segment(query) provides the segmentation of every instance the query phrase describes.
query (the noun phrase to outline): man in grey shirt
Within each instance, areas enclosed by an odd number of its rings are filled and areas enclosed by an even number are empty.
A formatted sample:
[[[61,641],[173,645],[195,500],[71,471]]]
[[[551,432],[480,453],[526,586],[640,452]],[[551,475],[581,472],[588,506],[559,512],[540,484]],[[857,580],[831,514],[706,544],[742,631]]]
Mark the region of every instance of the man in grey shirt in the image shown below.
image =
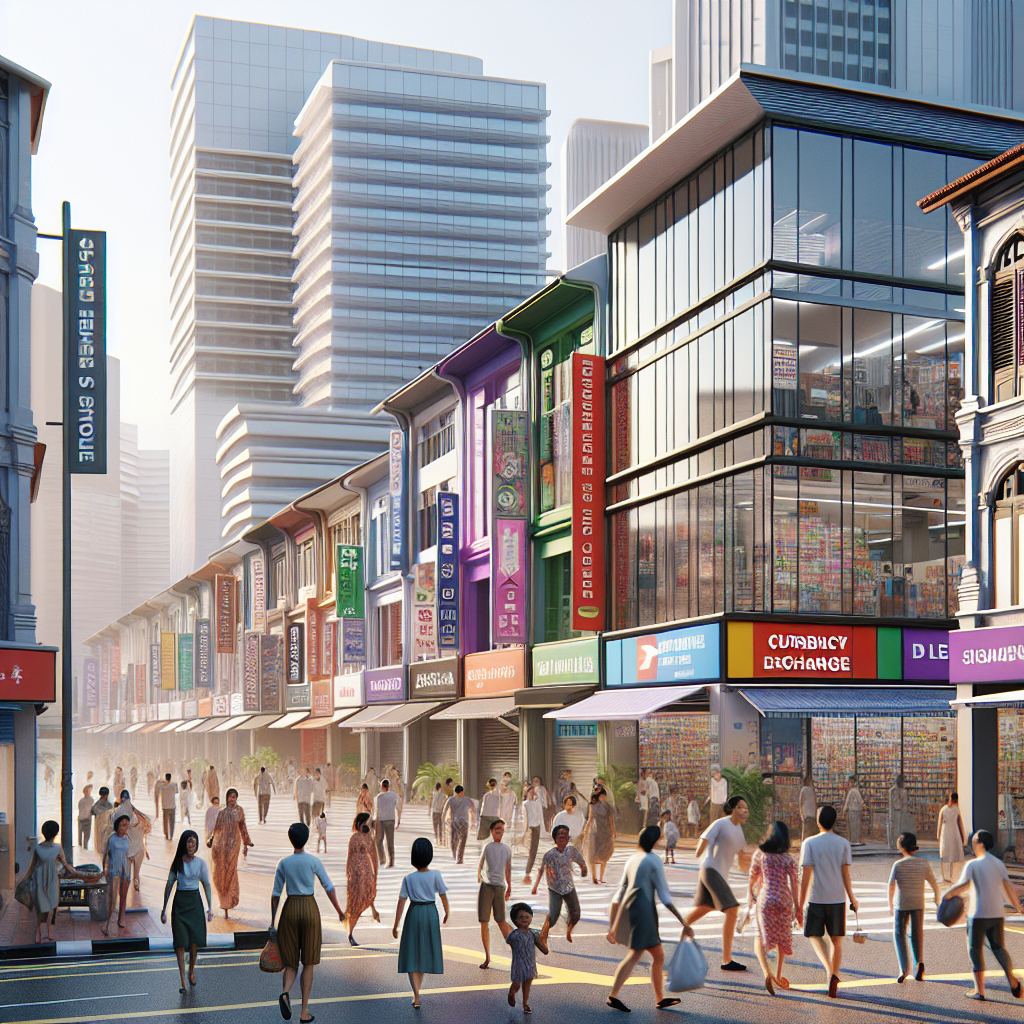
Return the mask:
[[[304,775],[295,781],[295,797],[300,821],[308,827],[311,823],[311,806],[313,794],[313,780],[308,766]]]
[[[314,772],[312,803],[312,818],[317,819],[323,811],[326,801],[326,784],[320,769],[316,768]]]
[[[174,839],[175,817],[175,812],[177,800],[178,785],[172,781],[171,773],[166,773],[164,783],[160,785],[160,801],[163,813],[163,826],[165,839],[169,841]]]
[[[265,823],[269,809],[271,792],[276,790],[276,784],[264,765],[254,779],[254,792],[257,797],[259,822],[261,824]]]
[[[383,864],[385,838],[387,843],[388,859],[387,867],[393,867],[395,851],[394,843],[395,817],[398,795],[391,788],[388,779],[382,779],[380,785],[380,791],[375,800],[375,817],[376,843],[379,863]]]

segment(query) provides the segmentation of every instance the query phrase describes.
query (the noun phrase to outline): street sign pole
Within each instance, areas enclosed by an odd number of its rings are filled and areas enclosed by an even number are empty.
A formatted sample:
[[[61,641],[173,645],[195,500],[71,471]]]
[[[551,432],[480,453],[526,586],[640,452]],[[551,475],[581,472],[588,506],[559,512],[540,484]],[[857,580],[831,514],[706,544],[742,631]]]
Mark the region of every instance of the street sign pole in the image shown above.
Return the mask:
[[[72,622],[71,561],[71,486],[70,459],[72,422],[70,405],[71,341],[71,308],[74,283],[69,272],[68,250],[71,225],[70,203],[65,201],[62,206],[63,340],[63,420],[62,471],[63,475],[62,522],[63,535],[62,582],[63,597],[61,653],[62,657],[61,826],[62,846],[65,857],[71,863],[75,832],[74,799],[72,775],[73,737]]]

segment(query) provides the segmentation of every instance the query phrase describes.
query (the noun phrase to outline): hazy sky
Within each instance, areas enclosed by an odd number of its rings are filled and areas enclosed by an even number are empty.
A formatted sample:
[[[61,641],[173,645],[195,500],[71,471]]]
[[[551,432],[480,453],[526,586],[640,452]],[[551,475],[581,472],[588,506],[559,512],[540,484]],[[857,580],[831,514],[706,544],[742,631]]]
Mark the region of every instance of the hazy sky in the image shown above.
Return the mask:
[[[190,2],[96,2],[84,6],[55,0],[0,0],[0,54],[51,81],[39,151],[33,162],[33,210],[40,231],[59,233],[61,200],[71,201],[74,226],[108,231],[108,350],[122,360],[122,417],[138,424],[143,446],[166,447],[169,422],[168,398],[169,128],[170,78],[193,14],[277,24],[469,54],[483,59],[484,74],[544,82],[547,86],[549,147],[550,267],[561,268],[559,151],[571,122],[579,117],[648,122],[648,51],[670,42],[671,0],[427,0],[387,0],[375,3],[247,0],[210,0],[196,7]],[[59,243],[40,240],[41,282],[60,289]]]

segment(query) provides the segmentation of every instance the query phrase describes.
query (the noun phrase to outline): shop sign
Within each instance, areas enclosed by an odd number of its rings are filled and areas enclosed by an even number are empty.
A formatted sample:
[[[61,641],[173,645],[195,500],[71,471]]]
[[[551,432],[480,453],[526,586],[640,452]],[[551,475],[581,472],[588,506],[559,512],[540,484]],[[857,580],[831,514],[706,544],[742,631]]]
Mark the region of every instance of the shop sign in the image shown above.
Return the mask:
[[[213,698],[202,698],[197,701],[197,717],[206,718],[213,716]]]
[[[634,738],[636,735],[636,722],[631,723],[615,723],[614,730],[614,734],[615,738]]]
[[[363,695],[363,677],[362,672],[355,672],[334,677],[334,705],[336,709],[360,707],[364,704]]]
[[[0,646],[0,700],[23,701],[41,703],[47,703],[56,701],[56,648],[31,646],[11,648]]]
[[[85,707],[90,709],[99,707],[99,662],[96,657],[84,658],[83,667],[84,695]]]
[[[559,738],[596,738],[598,734],[598,726],[597,722],[556,722],[556,736]]]
[[[437,496],[438,538],[436,549],[436,561],[438,636],[438,648],[443,651],[457,650],[459,639],[459,495],[448,492],[439,492]]]
[[[284,637],[279,634],[261,634],[259,638],[259,659],[260,705],[261,711],[265,713],[276,713],[282,711],[281,704],[284,669]]]
[[[235,652],[236,596],[236,583],[234,575],[219,574],[215,575],[215,613],[217,654],[230,654]]]
[[[412,605],[413,621],[413,654],[414,660],[437,658],[435,564],[417,564],[414,568],[413,599]]]
[[[253,603],[252,618],[252,629],[258,632],[263,632],[266,626],[265,576],[263,558],[257,555],[252,557],[250,561],[250,568],[252,584]]]
[[[238,716],[244,714],[244,701],[243,694],[238,692],[234,692],[230,694],[230,712],[231,716]]]
[[[212,712],[214,717],[226,717],[230,711],[230,696],[227,694],[220,694],[212,697]]]
[[[532,657],[532,686],[572,683],[598,684],[600,680],[599,667],[599,641],[596,637],[575,641],[533,647]]]
[[[947,680],[949,676],[949,631],[916,629],[903,629],[903,678],[918,680]]]
[[[952,631],[949,635],[949,678],[951,683],[1001,682],[1019,682],[1024,675],[1024,626],[1007,626]]]
[[[322,662],[324,678],[330,681],[337,672],[338,664],[337,648],[339,632],[339,623],[335,620],[329,620],[324,622],[323,634],[324,640],[323,658]]]
[[[464,696],[469,697],[495,696],[511,694],[525,685],[525,650],[520,647],[466,655],[464,662]]]
[[[160,648],[161,682],[163,690],[167,691],[176,689],[176,633],[161,632]]]
[[[126,668],[126,688],[125,701],[128,703],[135,703],[135,664],[129,663]]]
[[[110,707],[120,703],[120,697],[121,691],[120,646],[115,644],[110,646],[110,694],[109,701]]]
[[[182,713],[182,717],[187,720],[191,720],[197,718],[198,706],[198,700],[183,700]]]
[[[311,717],[330,717],[333,713],[332,679],[320,679],[310,683],[311,697]]]
[[[306,657],[309,681],[318,681],[328,676],[328,668],[324,663],[324,631],[326,614],[324,610],[320,608],[315,597],[306,600]]]
[[[775,343],[773,347],[773,388],[783,390],[797,390],[797,347],[791,344]]]
[[[311,695],[310,686],[307,682],[295,685],[288,685],[286,688],[286,710],[290,711],[297,710],[308,710],[310,707]]]
[[[169,718],[172,720],[181,720],[184,716],[183,712],[184,702],[179,700],[180,701],[172,701],[168,703],[169,711]]]
[[[170,721],[170,704],[166,702],[157,703],[157,721]]]
[[[730,624],[729,637],[730,676],[734,673],[744,630],[736,630],[736,626],[752,627],[749,632],[752,657],[751,674],[754,678],[790,678],[877,679],[877,654],[875,629],[871,627],[856,627],[755,623]]]
[[[336,616],[340,619],[349,617],[360,618],[364,617],[364,593],[363,548],[355,546],[337,545],[336,552]]]
[[[162,677],[161,648],[160,644],[152,644],[150,647],[150,679],[153,686],[162,688]]]
[[[390,531],[390,570],[398,570],[402,568],[404,548],[403,496],[404,490],[404,453],[403,436],[401,431],[392,431],[390,435],[389,460]]]
[[[203,618],[196,621],[195,662],[196,685],[200,688],[210,688],[212,684],[210,651],[211,637],[211,627],[209,619]]]
[[[493,501],[492,514],[493,518],[527,518],[527,502],[528,416],[525,410],[491,409],[493,468],[492,497]]]
[[[182,691],[192,691],[194,684],[194,647],[195,639],[193,633],[182,633],[177,636],[178,660],[178,689]]]
[[[135,667],[135,694],[134,699],[136,704],[144,704],[146,700],[146,664],[137,664]]]
[[[605,549],[604,545],[605,467],[605,360],[601,357],[575,351],[571,358],[572,399],[571,404],[572,438],[571,460],[572,512],[571,623],[573,629],[587,631],[604,630],[605,606]]]
[[[243,681],[242,685],[243,707],[243,713],[254,713],[260,711],[259,652],[260,646],[259,642],[260,634],[252,630],[247,630],[244,635],[243,642]]]
[[[287,635],[287,649],[288,661],[287,680],[289,684],[300,684],[304,682],[304,625],[299,622],[289,624]]]
[[[607,683],[609,687],[712,680],[720,678],[720,626],[716,622],[705,625],[669,630],[658,633],[607,642],[605,651]]]
[[[526,612],[527,574],[526,548],[527,520],[499,517],[494,520],[492,534],[492,591],[493,597],[492,620],[492,639],[495,644],[528,642]]]
[[[409,665],[409,699],[456,699],[458,695],[460,665],[458,657],[414,663]]]
[[[342,664],[362,664],[366,662],[365,639],[365,620],[361,618],[345,618],[342,623]]]
[[[379,669],[367,670],[363,673],[364,683],[364,695],[367,704],[397,702],[405,700],[405,666],[393,666]]]

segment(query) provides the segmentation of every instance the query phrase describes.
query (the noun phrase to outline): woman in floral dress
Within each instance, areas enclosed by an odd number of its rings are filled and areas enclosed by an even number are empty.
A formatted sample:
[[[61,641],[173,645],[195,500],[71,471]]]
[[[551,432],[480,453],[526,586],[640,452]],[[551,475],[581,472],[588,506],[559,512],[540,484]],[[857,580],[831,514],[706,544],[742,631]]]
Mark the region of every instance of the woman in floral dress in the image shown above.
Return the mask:
[[[776,821],[752,857],[749,875],[749,898],[756,906],[757,936],[755,940],[755,952],[764,974],[766,990],[773,996],[775,983],[786,990],[790,983],[781,975],[785,957],[792,954],[792,926],[794,919],[800,924],[803,916],[800,904],[796,865],[789,853],[790,837],[787,825],[781,821]],[[777,971],[772,975],[768,957],[773,948],[777,950]]]
[[[589,814],[582,838],[582,850],[590,866],[593,884],[603,884],[607,863],[614,854],[616,833],[612,811],[607,801],[607,791],[601,787],[595,787],[590,800]]]
[[[237,790],[233,788],[226,792],[226,805],[219,813],[207,846],[212,847],[213,881],[218,893],[219,902],[227,919],[229,910],[237,907],[239,900],[238,853],[241,845],[243,856],[247,856],[247,851],[253,844],[248,833],[243,809],[237,805]]]
[[[353,826],[353,833],[350,838],[346,863],[346,904],[345,913],[351,946],[358,945],[353,933],[360,916],[369,908],[375,921],[381,920],[374,906],[377,886],[378,862],[376,847],[368,824],[370,816],[364,811],[356,815]]]

